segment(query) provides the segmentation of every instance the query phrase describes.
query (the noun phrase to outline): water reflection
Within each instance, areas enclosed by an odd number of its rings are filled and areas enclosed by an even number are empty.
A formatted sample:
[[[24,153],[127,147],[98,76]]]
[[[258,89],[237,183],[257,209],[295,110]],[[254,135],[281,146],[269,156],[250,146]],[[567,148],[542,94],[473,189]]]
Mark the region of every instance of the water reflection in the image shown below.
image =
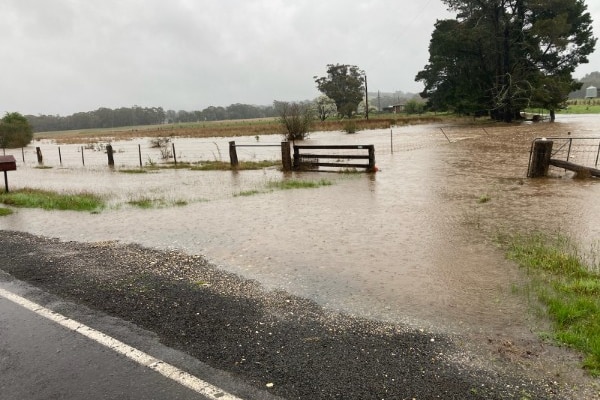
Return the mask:
[[[493,125],[484,128],[431,125],[399,128],[371,131],[350,135],[342,133],[314,133],[308,143],[375,144],[378,175],[314,173],[285,175],[300,179],[329,179],[335,185],[308,190],[274,191],[265,190],[267,182],[285,178],[280,171],[207,172],[168,170],[147,174],[124,174],[101,168],[40,170],[24,166],[11,175],[12,188],[28,186],[60,190],[91,190],[109,197],[111,208],[98,215],[19,209],[14,215],[0,220],[0,227],[73,240],[117,240],[205,254],[224,268],[259,280],[269,287],[283,288],[336,308],[367,316],[429,324],[444,323],[456,329],[504,331],[523,325],[525,305],[510,289],[523,278],[492,241],[497,233],[536,230],[562,231],[587,243],[599,238],[597,204],[600,188],[596,180],[574,180],[565,171],[553,170],[553,178],[532,180],[525,179],[531,139],[542,136],[591,135],[600,118],[593,116],[562,117],[555,124]],[[124,203],[139,196],[188,201],[188,206],[139,210]],[[254,196],[236,196],[243,191],[261,191]],[[278,142],[279,137],[261,137],[261,142]],[[206,140],[208,147],[215,149],[214,141]],[[230,139],[221,138],[223,148]]]

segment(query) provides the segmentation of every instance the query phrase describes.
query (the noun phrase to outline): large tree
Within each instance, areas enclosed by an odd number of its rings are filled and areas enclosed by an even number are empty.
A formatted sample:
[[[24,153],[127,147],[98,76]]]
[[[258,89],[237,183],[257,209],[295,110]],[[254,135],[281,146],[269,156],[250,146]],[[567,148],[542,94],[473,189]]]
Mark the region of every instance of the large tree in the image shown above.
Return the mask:
[[[33,138],[32,128],[30,126],[27,119],[24,116],[17,112],[13,112],[11,113],[6,113],[4,117],[0,121],[0,146],[3,148],[12,148],[23,147],[29,144]]]
[[[471,113],[488,112],[493,118],[509,122],[518,117],[521,110],[531,106],[543,106],[553,111],[562,105],[570,92],[578,87],[571,75],[579,64],[588,62],[587,57],[594,49],[596,40],[592,32],[592,21],[584,0],[443,0],[457,15],[455,19],[437,21],[430,43],[430,61],[415,79],[424,82],[425,88],[422,95],[428,99],[431,107],[437,109],[450,109],[458,112]]]
[[[358,104],[363,100],[364,91],[365,73],[356,66],[352,65],[338,64],[327,64],[327,76],[319,77],[314,77],[318,90],[335,102],[339,114],[344,116],[351,117],[357,110]]]

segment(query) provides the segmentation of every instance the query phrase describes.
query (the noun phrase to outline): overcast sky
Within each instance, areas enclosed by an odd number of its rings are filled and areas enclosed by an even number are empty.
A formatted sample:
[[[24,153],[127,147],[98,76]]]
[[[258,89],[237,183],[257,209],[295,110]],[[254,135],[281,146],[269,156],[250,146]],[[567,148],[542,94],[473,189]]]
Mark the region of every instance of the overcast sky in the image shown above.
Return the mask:
[[[419,92],[423,86],[413,78],[427,64],[429,40],[436,20],[452,17],[440,0],[113,0],[2,0],[0,6],[0,113],[16,111],[25,114],[68,114],[105,107],[154,106],[177,110],[201,110],[210,105],[225,106],[234,103],[266,105],[275,100],[302,100],[315,98],[318,94],[312,77],[326,75],[326,64],[355,64],[367,72],[369,90]],[[599,50],[590,57],[591,64],[580,67],[574,76],[579,77],[600,69]],[[594,20],[595,35],[600,37],[600,1],[588,0],[587,4]]]

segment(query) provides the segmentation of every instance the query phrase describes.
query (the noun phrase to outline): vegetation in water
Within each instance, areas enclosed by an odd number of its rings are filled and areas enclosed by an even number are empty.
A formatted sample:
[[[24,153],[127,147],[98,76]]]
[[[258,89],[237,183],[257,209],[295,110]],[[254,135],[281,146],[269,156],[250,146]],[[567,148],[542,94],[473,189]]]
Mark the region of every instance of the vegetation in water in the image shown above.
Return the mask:
[[[22,189],[0,194],[0,203],[14,207],[35,208],[40,208],[48,210],[61,210],[84,211],[90,212],[99,210],[105,206],[103,199],[99,196],[89,193],[60,193],[44,190],[25,188]]]
[[[584,354],[583,366],[594,376],[600,376],[600,271],[598,265],[589,265],[577,250],[573,243],[563,236],[551,237],[539,233],[525,237],[513,237],[505,240],[509,258],[519,263],[527,272],[531,280],[527,288],[534,294],[553,323],[554,330],[551,335],[558,343],[566,345],[580,351]]]
[[[328,186],[333,185],[331,181],[325,179],[321,179],[317,181],[304,180],[290,179],[278,181],[272,181],[268,182],[267,187],[273,189],[288,190],[293,189],[316,188],[323,186]]]

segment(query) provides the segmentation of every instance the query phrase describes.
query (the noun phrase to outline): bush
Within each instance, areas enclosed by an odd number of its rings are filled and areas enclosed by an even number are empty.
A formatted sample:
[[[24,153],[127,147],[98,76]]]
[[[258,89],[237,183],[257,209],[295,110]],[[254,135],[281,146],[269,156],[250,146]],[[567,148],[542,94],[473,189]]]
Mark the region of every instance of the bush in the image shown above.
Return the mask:
[[[279,121],[283,127],[284,131],[284,135],[286,139],[291,141],[300,140],[304,140],[308,135],[313,123],[314,117],[311,109],[308,105],[304,105],[299,103],[275,102],[275,107],[279,114]]]

